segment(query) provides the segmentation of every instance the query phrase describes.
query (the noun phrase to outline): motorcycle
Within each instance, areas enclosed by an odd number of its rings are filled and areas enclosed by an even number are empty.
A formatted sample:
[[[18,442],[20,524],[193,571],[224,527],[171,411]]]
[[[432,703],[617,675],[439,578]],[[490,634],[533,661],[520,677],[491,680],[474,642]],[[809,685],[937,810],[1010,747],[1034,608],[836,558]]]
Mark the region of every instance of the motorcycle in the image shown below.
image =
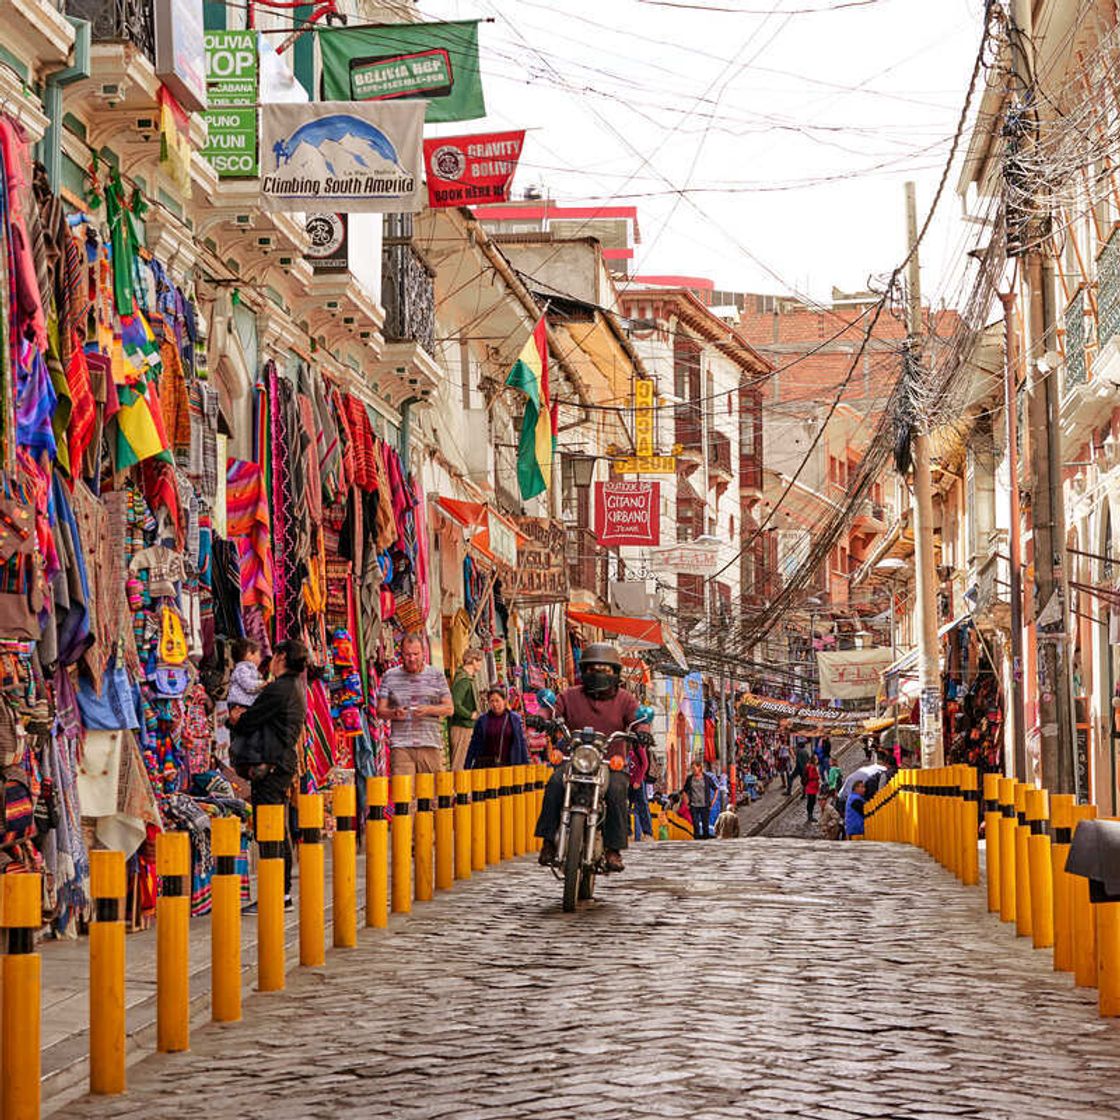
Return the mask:
[[[575,911],[577,902],[594,898],[596,876],[609,872],[604,853],[603,830],[607,791],[612,773],[624,771],[627,764],[626,756],[612,756],[611,751],[617,741],[634,742],[640,735],[634,728],[653,719],[653,710],[643,705],[627,730],[606,735],[588,727],[572,733],[561,719],[542,721],[545,727],[558,741],[552,755],[553,766],[563,766],[564,796],[560,825],[555,844],[556,850],[553,871],[563,882],[563,911]],[[537,697],[544,707],[554,708],[554,699],[546,692]]]

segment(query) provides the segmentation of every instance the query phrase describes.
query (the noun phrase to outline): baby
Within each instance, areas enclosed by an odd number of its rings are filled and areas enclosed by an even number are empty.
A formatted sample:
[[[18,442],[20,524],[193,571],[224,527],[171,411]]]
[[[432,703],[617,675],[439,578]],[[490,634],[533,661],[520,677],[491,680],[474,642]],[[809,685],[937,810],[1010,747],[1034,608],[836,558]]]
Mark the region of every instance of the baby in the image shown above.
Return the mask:
[[[227,700],[229,712],[228,721],[231,726],[236,724],[242,712],[254,703],[258,693],[263,689],[265,683],[260,676],[259,668],[262,658],[261,646],[258,642],[249,638],[240,638],[232,641],[232,652],[235,663],[231,672]]]

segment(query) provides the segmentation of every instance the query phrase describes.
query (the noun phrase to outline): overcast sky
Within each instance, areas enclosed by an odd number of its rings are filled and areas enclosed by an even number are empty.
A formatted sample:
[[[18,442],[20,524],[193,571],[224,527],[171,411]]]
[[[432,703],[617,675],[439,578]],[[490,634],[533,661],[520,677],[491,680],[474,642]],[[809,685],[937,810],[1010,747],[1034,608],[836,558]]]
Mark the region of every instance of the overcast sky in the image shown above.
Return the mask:
[[[833,285],[850,290],[864,287],[869,274],[889,272],[904,253],[903,181],[916,178],[921,213],[931,200],[960,108],[979,41],[982,0],[838,0],[435,0],[419,0],[426,18],[495,18],[481,27],[487,120],[431,129],[445,134],[508,127],[531,127],[515,191],[537,182],[559,201],[594,200],[638,205],[642,239],[636,259],[639,271],[707,276],[726,289],[803,292],[826,299]],[[964,247],[956,194],[948,191],[923,252],[923,295],[934,302],[953,293]]]

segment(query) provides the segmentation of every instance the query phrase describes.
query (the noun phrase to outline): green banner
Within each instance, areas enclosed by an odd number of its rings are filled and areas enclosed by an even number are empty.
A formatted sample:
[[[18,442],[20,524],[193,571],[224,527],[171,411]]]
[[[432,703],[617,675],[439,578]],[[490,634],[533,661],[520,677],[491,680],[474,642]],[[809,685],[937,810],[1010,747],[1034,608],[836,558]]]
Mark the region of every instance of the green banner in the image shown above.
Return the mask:
[[[477,20],[440,23],[398,24],[356,28],[324,28],[318,32],[322,64],[322,97],[324,101],[345,101],[426,98],[429,102],[425,118],[428,123],[469,120],[486,116],[479,63]]]
[[[203,152],[221,178],[255,177],[259,174],[257,128],[258,55],[255,30],[241,31],[209,31],[205,33],[207,87],[209,107],[204,114],[208,128],[208,140]]]

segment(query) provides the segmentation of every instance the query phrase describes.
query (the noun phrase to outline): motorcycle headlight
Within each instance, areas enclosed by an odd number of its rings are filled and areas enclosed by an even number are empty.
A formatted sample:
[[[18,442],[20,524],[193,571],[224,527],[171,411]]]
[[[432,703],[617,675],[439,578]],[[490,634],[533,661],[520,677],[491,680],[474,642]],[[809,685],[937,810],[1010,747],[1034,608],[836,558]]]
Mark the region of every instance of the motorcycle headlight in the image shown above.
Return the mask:
[[[574,750],[571,757],[571,763],[574,770],[582,774],[592,774],[598,769],[601,759],[600,753],[595,748],[585,745],[580,745]]]

